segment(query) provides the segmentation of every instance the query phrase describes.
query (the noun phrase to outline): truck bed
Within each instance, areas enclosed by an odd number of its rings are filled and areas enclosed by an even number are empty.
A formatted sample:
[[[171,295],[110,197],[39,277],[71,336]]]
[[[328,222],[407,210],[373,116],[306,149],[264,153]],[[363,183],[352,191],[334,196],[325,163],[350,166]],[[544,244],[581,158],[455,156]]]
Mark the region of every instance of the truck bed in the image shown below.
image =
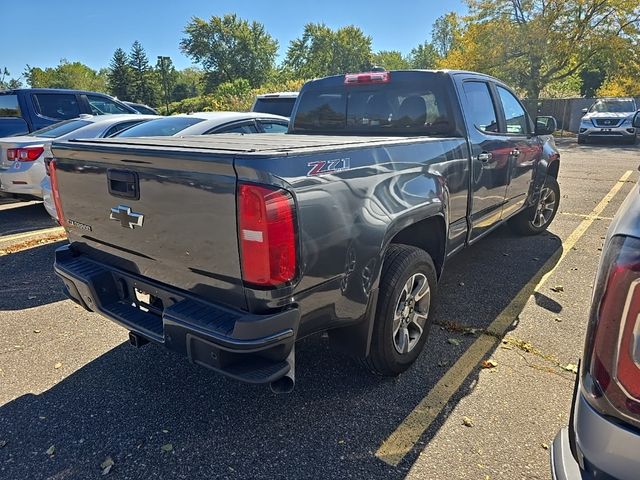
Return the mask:
[[[90,145],[94,148],[102,145],[130,147],[148,147],[152,149],[200,150],[205,150],[221,154],[228,153],[236,155],[253,155],[284,156],[292,154],[304,154],[318,152],[322,153],[347,149],[363,146],[372,147],[391,144],[408,144],[436,138],[415,136],[409,137],[350,136],[305,135],[295,134],[256,134],[246,135],[233,133],[227,134],[175,137],[113,138],[85,139],[71,140],[72,144],[85,144]]]

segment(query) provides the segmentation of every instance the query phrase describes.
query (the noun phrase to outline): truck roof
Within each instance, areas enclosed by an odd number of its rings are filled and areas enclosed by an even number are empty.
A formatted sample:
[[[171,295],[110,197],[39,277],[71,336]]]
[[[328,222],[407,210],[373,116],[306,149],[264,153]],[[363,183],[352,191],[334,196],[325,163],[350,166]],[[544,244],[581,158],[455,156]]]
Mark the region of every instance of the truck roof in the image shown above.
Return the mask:
[[[95,139],[77,139],[66,142],[72,149],[81,144],[95,149],[101,146],[130,148],[143,147],[153,150],[163,151],[169,149],[174,150],[203,151],[238,155],[265,156],[286,156],[292,154],[302,154],[312,152],[325,152],[343,150],[360,146],[372,147],[391,144],[402,144],[433,141],[442,141],[442,138],[433,138],[421,136],[397,137],[315,135],[261,133],[247,135],[232,133],[200,136],[168,137],[119,137]],[[57,147],[64,147],[64,143],[58,143]]]

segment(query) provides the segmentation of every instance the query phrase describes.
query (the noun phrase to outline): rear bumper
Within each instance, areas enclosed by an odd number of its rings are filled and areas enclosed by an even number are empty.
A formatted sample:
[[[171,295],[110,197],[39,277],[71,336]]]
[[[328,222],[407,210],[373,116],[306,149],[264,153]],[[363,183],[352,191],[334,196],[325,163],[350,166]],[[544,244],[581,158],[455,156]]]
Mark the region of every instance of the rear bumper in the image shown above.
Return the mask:
[[[0,168],[0,190],[16,195],[35,198],[42,199],[42,190],[40,185],[43,179],[46,175],[43,162],[38,160],[33,162],[15,162],[18,168],[10,167],[4,167]]]
[[[298,330],[300,315],[296,308],[266,315],[257,315],[202,301],[185,292],[74,254],[70,245],[57,249],[54,269],[63,282],[67,295],[87,309],[101,314],[142,337],[161,344],[188,357],[190,361],[239,380],[251,383],[267,383],[279,379],[288,373],[291,367],[286,360],[294,345]],[[150,305],[141,303],[137,300],[134,288],[151,295]]]

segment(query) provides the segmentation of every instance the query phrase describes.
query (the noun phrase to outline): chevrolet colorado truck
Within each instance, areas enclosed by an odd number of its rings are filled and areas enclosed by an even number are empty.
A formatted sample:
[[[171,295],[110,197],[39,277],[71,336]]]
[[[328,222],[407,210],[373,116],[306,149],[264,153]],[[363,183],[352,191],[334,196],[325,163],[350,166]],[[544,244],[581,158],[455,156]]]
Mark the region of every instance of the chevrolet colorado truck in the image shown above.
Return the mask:
[[[187,356],[190,361],[243,381],[270,384],[274,391],[291,391],[294,381],[296,340],[315,333],[328,332],[332,343],[360,358],[376,374],[398,376],[416,360],[426,342],[436,290],[447,259],[507,221],[521,235],[543,232],[554,218],[560,197],[557,179],[560,159],[552,138],[555,119],[541,116],[533,122],[513,92],[498,80],[478,73],[452,71],[389,71],[334,76],[307,82],[297,100],[287,134],[221,134],[216,136],[96,139],[54,143],[49,169],[58,218],[67,231],[70,243],[56,251],[55,268],[69,297],[90,311],[98,312],[129,329],[131,343],[138,346],[152,340]]]

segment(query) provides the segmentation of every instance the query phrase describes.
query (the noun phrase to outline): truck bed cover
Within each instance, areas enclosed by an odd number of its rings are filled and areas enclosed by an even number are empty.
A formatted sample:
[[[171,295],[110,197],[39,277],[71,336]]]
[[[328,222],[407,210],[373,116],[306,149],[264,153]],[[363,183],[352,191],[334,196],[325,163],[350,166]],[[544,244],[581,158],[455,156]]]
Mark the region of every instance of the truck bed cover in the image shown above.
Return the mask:
[[[337,136],[286,134],[255,134],[245,135],[232,133],[227,134],[175,137],[167,137],[121,138],[81,139],[69,141],[75,146],[87,144],[94,148],[102,146],[118,146],[127,148],[144,147],[152,149],[203,150],[220,153],[227,153],[239,155],[284,156],[291,154],[303,154],[313,152],[324,152],[347,149],[365,145],[369,147],[392,144],[407,144],[430,139],[436,141],[442,138],[418,136],[404,137],[353,136]]]

